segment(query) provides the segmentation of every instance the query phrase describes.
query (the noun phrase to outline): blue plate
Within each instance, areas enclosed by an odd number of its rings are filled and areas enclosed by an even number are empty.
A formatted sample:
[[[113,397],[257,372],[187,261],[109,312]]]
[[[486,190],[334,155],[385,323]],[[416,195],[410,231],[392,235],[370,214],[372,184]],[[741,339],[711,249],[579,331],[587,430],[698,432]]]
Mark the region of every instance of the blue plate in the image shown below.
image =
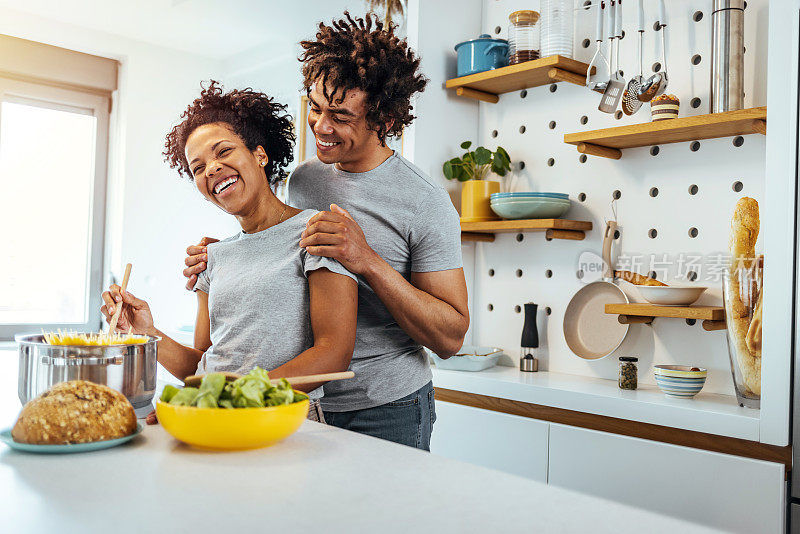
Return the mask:
[[[142,423],[138,423],[135,432],[127,436],[120,438],[108,440],[86,443],[51,445],[30,444],[15,442],[11,435],[11,429],[6,429],[0,432],[0,440],[13,449],[27,452],[47,454],[57,454],[86,452],[114,447],[120,445],[129,441],[142,432],[143,428]]]

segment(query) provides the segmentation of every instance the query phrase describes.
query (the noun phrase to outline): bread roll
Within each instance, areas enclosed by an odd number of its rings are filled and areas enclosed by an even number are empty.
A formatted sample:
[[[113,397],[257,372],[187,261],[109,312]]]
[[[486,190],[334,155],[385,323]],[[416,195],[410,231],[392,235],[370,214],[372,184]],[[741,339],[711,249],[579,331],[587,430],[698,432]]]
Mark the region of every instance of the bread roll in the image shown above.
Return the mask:
[[[124,395],[108,387],[81,380],[60,383],[26,404],[12,430],[12,437],[16,442],[36,444],[59,444],[82,443],[107,440],[123,437],[133,433],[136,428],[136,417],[133,407]]]
[[[668,285],[652,278],[641,275],[640,274],[628,271],[615,271],[614,273],[616,278],[626,281],[635,285],[654,286],[665,286]]]

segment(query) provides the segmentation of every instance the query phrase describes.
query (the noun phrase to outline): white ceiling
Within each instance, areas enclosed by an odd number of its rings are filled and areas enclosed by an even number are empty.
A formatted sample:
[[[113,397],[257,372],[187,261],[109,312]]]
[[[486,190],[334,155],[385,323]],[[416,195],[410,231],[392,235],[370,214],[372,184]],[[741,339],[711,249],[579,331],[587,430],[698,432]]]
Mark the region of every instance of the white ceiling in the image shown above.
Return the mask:
[[[223,59],[268,42],[296,42],[315,34],[315,21],[329,21],[349,7],[353,13],[363,13],[366,9],[362,0],[67,0],[0,0],[1,7],[91,29],[98,30],[165,47],[184,51],[216,59]]]

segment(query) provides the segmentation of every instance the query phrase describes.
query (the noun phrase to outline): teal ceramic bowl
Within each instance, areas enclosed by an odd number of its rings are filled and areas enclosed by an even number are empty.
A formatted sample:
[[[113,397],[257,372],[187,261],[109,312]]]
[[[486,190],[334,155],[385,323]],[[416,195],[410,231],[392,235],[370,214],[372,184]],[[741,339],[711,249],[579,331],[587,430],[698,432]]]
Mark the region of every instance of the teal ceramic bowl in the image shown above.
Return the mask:
[[[566,200],[548,199],[539,198],[534,199],[507,201],[491,201],[491,209],[500,217],[506,219],[530,219],[557,218],[563,216],[570,207],[570,201]]]
[[[490,196],[492,201],[500,199],[518,199],[541,198],[553,198],[566,200],[569,198],[567,193],[541,192],[510,192],[506,193],[495,193]]]

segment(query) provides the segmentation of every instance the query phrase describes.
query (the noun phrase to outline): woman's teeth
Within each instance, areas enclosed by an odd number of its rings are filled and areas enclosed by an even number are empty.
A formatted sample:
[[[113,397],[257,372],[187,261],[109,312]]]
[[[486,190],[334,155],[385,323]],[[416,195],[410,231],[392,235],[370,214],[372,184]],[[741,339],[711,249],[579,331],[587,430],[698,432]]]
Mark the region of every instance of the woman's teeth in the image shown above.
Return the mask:
[[[319,144],[324,147],[331,147],[336,145],[340,143],[336,142],[325,142],[321,140],[318,140]]]
[[[214,194],[218,194],[224,190],[229,186],[238,181],[238,177],[231,177],[216,185],[214,189]]]

